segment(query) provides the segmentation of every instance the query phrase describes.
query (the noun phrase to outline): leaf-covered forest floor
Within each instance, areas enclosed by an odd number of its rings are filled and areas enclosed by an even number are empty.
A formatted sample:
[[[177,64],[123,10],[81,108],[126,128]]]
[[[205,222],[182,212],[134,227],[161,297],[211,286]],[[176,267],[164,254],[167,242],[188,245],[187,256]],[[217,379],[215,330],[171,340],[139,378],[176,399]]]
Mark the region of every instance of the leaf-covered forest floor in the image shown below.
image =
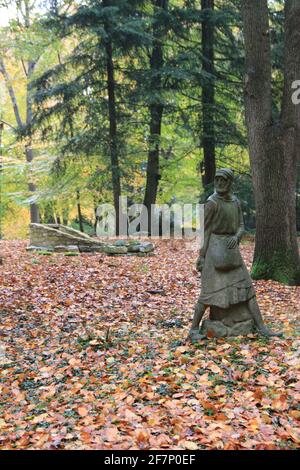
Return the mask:
[[[102,254],[84,254],[72,257],[61,254],[46,256],[26,252],[26,242],[1,242],[3,261],[0,273],[0,364],[0,448],[6,449],[294,449],[299,447],[300,393],[299,349],[299,288],[284,286],[274,282],[260,281],[255,283],[259,303],[267,323],[275,329],[284,331],[284,338],[270,340],[256,336],[224,340],[208,339],[195,346],[186,341],[194,306],[200,287],[199,277],[194,267],[197,253],[187,249],[183,241],[158,242],[154,257],[108,257]],[[254,245],[248,243],[241,247],[244,258],[250,268]]]

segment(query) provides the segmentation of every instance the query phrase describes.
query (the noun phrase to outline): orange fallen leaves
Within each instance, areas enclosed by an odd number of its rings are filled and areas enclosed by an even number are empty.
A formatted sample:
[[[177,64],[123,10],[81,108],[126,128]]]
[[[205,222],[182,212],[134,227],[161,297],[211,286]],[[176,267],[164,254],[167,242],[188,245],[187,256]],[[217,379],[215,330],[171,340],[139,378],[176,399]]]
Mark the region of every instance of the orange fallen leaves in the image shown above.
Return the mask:
[[[197,443],[193,441],[189,441],[185,440],[186,441],[182,441],[179,443],[182,448],[193,451],[193,450],[197,450],[199,448]]]
[[[119,432],[117,427],[109,427],[105,429],[103,433],[103,438],[109,442],[115,442],[119,441],[121,436]]]
[[[124,415],[126,420],[133,423],[139,422],[143,419],[135,413],[129,409],[126,409]]]
[[[77,409],[78,414],[82,417],[84,417],[88,415],[88,410],[87,408],[83,406],[79,406]]]
[[[5,345],[6,360],[1,370],[0,449],[185,449],[193,451],[204,449],[236,450],[241,449],[295,449],[299,447],[300,395],[299,342],[295,332],[299,324],[299,288],[266,281],[256,282],[258,299],[267,322],[274,322],[273,328],[285,330],[285,338],[268,340],[249,334],[247,338],[207,339],[195,346],[186,341],[194,306],[199,290],[199,277],[192,269],[197,253],[191,253],[179,240],[174,251],[168,242],[158,242],[155,256],[150,258],[122,257],[112,260],[102,254],[93,255],[83,254],[75,258],[54,255],[46,258],[26,252],[24,242],[1,242],[4,247],[4,263],[0,271],[1,339]],[[242,247],[246,261],[250,266],[253,248],[250,244]],[[167,295],[151,295],[150,291],[164,291]],[[103,339],[109,328],[109,342]]]
[[[282,394],[274,399],[271,404],[273,409],[275,410],[284,411],[288,409],[288,405],[286,399],[287,399],[286,395],[284,395]]]

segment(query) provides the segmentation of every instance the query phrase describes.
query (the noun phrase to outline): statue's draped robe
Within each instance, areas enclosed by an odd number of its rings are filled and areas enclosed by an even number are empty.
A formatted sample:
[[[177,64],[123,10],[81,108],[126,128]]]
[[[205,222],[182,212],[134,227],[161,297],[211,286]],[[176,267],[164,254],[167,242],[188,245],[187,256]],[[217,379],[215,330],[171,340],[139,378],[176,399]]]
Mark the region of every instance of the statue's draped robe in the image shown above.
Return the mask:
[[[253,287],[251,278],[243,261],[239,267],[226,271],[222,271],[215,269],[212,257],[212,241],[213,237],[228,237],[228,241],[232,236],[237,235],[239,239],[244,231],[244,225],[241,207],[238,199],[233,195],[227,200],[215,193],[209,197],[205,205],[204,247],[200,250],[200,255],[204,256],[205,260],[201,278],[202,282],[201,294],[199,301],[208,306],[216,306],[224,309],[241,302],[245,302],[255,296],[255,292]]]

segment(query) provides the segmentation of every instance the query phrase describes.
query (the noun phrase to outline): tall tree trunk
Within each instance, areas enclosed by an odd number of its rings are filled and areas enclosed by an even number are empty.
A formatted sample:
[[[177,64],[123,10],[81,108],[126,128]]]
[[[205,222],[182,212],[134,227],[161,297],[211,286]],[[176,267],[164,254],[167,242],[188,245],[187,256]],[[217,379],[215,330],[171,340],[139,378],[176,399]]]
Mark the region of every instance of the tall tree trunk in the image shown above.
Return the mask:
[[[84,233],[84,230],[83,221],[81,209],[80,196],[80,192],[78,189],[76,192],[77,203],[77,207],[78,217],[80,231]]]
[[[30,205],[30,219],[31,223],[40,223],[40,219],[38,206],[35,202],[31,202]],[[25,152],[26,160],[28,164],[32,164],[31,163],[33,159],[33,151],[31,147],[29,147],[25,146]],[[34,182],[30,181],[28,183],[28,189],[31,194],[34,194],[36,191],[36,186]],[[31,179],[32,175],[29,175],[29,179]]]
[[[22,120],[20,115],[19,108],[14,90],[11,79],[4,63],[3,59],[0,56],[0,72],[2,73],[5,83],[7,90],[9,94],[15,117],[17,125],[17,127],[21,129],[23,126]]]
[[[257,279],[273,279],[280,282],[300,284],[300,264],[296,228],[296,204],[297,158],[300,148],[300,107],[293,104],[291,98],[291,83],[300,77],[300,40],[298,32],[300,17],[300,3],[295,0],[287,0],[285,6],[285,44],[284,85],[281,116],[279,121],[274,122],[272,118],[271,71],[271,48],[270,44],[267,0],[243,0],[244,31],[246,56],[245,99],[250,156],[256,204],[256,241],[253,266],[253,277]]]
[[[202,26],[202,68],[206,75],[202,87],[202,108],[203,136],[202,141],[204,157],[204,168],[203,183],[204,187],[212,183],[213,183],[216,169],[215,156],[215,138],[214,123],[215,101],[215,88],[213,76],[214,74],[214,21],[213,17],[214,7],[214,0],[201,0],[201,6],[203,15]]]
[[[68,206],[64,206],[62,210],[62,217],[63,225],[67,226],[69,221],[69,208]]]
[[[26,108],[26,125],[29,126],[31,125],[33,120],[32,103],[32,99],[31,95],[32,87],[31,82],[32,76],[35,66],[35,62],[32,61],[28,62],[27,75],[27,85]],[[30,217],[31,223],[39,223],[40,219],[38,205],[34,202],[30,204]],[[31,142],[25,146],[25,154],[27,162],[30,166],[34,157],[33,150],[31,146]],[[30,193],[34,194],[36,190],[36,186],[32,179],[32,175],[30,170],[29,175],[29,179],[28,188]]]
[[[111,168],[113,191],[114,206],[116,214],[116,234],[119,235],[119,221],[120,203],[121,191],[120,172],[117,133],[117,115],[116,108],[115,85],[115,80],[113,54],[112,43],[110,39],[107,39],[106,46],[106,61],[107,83],[108,99],[109,121],[109,144],[111,164]],[[109,0],[104,0],[103,3],[104,7],[109,6]],[[109,28],[107,28],[108,35],[109,37]]]
[[[157,194],[160,177],[159,163],[162,120],[164,108],[161,98],[159,96],[162,90],[162,83],[161,70],[164,64],[162,39],[163,34],[160,28],[156,29],[154,25],[153,32],[154,39],[152,52],[150,60],[151,80],[151,88],[154,98],[149,107],[150,114],[149,137],[149,145],[147,166],[146,179],[146,186],[144,198],[144,204],[148,212],[148,229],[150,234],[151,228],[151,205],[156,203]],[[168,7],[168,0],[153,0],[152,2],[154,9],[162,9],[167,11]]]
[[[54,212],[53,203],[49,201],[45,203],[43,211],[41,213],[41,217],[42,223],[47,224],[53,224],[55,223],[55,219]]]
[[[0,71],[2,74],[9,94],[13,109],[18,129],[21,130],[24,126],[19,109],[18,103],[16,97],[14,90],[13,85],[2,58],[0,58]],[[35,65],[35,62],[29,62],[27,65],[27,70],[25,70],[27,82],[26,110],[26,125],[31,125],[33,117],[32,111],[31,90],[31,85],[30,80],[31,80]],[[31,223],[39,223],[40,220],[39,215],[38,207],[36,203],[30,203],[30,219]],[[28,164],[30,165],[33,159],[33,151],[30,144],[25,145],[25,157]],[[29,173],[28,191],[33,195],[36,190],[36,186],[31,180],[32,175]]]

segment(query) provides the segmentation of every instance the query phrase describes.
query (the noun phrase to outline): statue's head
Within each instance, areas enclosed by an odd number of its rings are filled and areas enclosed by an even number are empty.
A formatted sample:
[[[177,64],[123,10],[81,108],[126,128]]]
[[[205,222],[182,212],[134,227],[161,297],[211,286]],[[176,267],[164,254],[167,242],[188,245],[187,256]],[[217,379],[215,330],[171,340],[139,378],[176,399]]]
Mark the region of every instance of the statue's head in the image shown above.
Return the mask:
[[[221,195],[226,194],[231,191],[230,190],[233,182],[234,177],[234,173],[233,170],[225,168],[226,169],[219,169],[216,171],[215,178],[215,188],[217,193]]]

